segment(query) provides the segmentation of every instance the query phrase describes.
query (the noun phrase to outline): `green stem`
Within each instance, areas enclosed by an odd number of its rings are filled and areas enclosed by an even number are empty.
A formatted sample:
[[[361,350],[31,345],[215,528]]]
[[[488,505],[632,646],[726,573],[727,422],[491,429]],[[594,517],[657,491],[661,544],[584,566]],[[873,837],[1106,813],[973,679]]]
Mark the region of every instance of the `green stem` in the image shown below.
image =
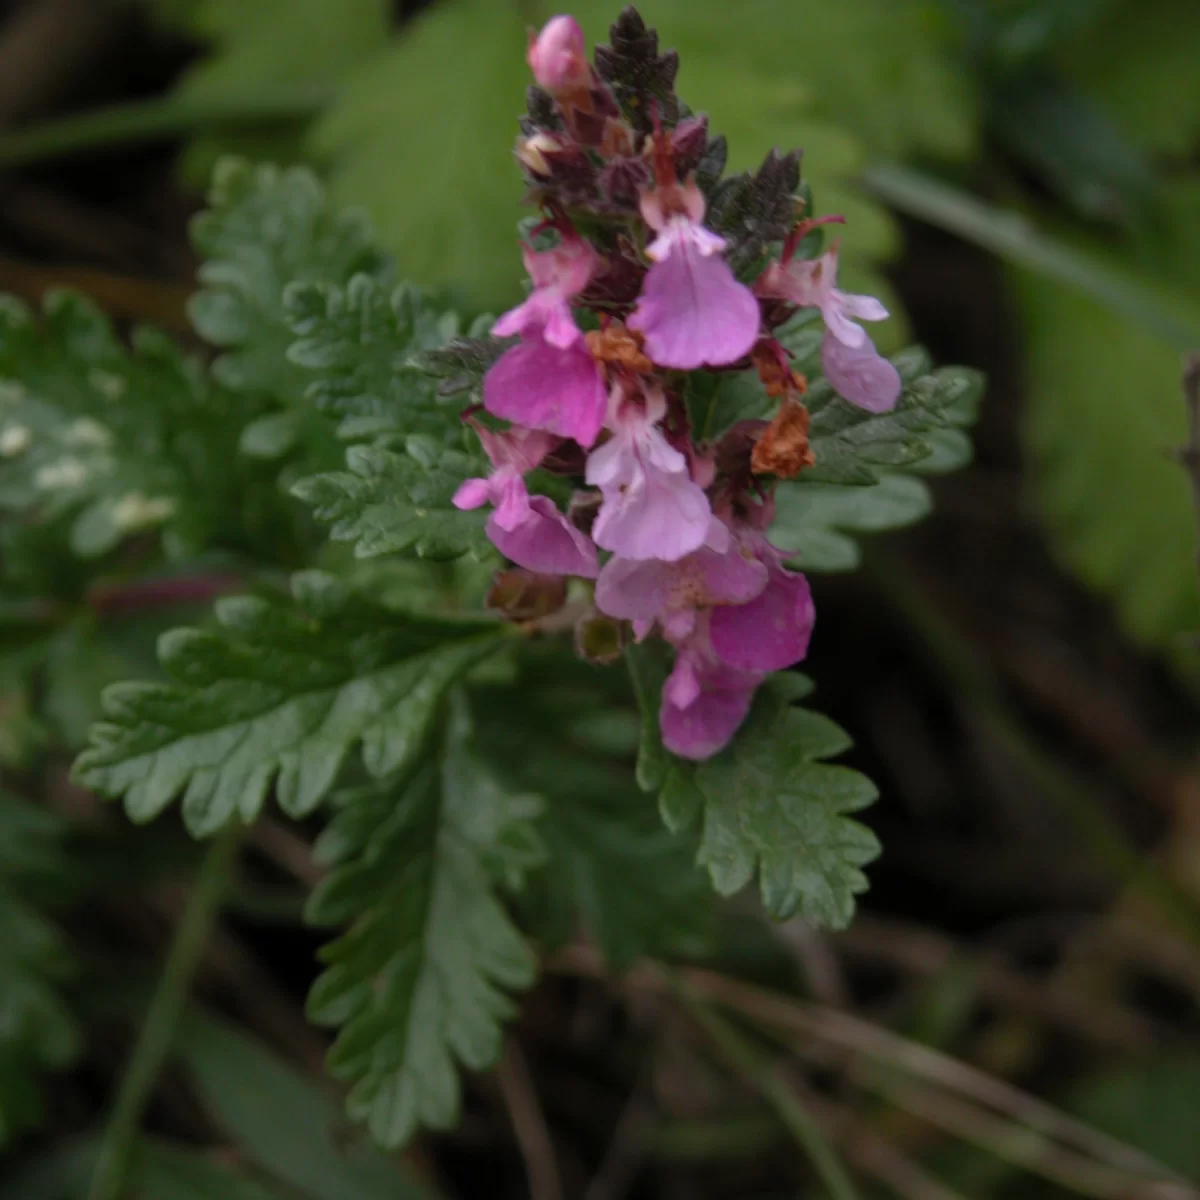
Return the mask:
[[[1002,259],[1070,287],[1136,322],[1176,348],[1186,350],[1200,344],[1200,314],[1193,307],[1175,302],[1141,280],[1083,250],[1041,232],[1020,212],[990,205],[951,186],[898,164],[882,163],[869,166],[859,179],[866,190],[889,206],[983,248]]]
[[[876,555],[869,561],[874,574],[885,583],[887,595],[924,643],[934,663],[952,685],[955,696],[970,705],[994,737],[1047,798],[1063,811],[1097,860],[1117,878],[1143,893],[1193,943],[1200,946],[1200,909],[1191,895],[1145,857],[1084,787],[1052,760],[1011,712],[993,676],[923,594],[918,585],[898,562]]]
[[[267,89],[225,95],[197,96],[174,94],[163,97],[102,108],[13,131],[0,136],[0,166],[12,167],[106,146],[173,137],[214,126],[234,127],[310,118],[326,106],[335,94],[330,87],[310,85],[275,85]]]
[[[234,823],[220,834],[204,858],[181,919],[175,932],[164,967],[119,1089],[100,1147],[86,1200],[120,1200],[143,1113],[166,1056],[193,977],[228,884],[242,836],[242,828]]]
[[[833,1200],[860,1200],[860,1195],[850,1176],[822,1131],[798,1099],[770,1058],[760,1050],[733,1025],[707,1005],[685,986],[677,983],[676,992],[697,1023],[704,1029],[731,1064],[747,1081],[756,1087],[809,1158]]]

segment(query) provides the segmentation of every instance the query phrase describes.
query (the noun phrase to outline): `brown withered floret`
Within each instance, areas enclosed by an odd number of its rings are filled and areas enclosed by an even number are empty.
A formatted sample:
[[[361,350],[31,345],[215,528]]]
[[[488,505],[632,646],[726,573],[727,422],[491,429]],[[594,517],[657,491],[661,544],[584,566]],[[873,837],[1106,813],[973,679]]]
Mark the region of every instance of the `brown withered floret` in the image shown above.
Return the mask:
[[[802,373],[792,370],[787,360],[785,352],[768,342],[760,342],[752,353],[752,361],[768,395],[777,399],[789,396],[803,396],[807,390],[807,381]]]
[[[652,374],[655,366],[642,350],[643,336],[617,320],[613,321],[604,329],[590,331],[584,335],[587,347],[594,359],[603,365],[617,367],[639,374]]]
[[[809,443],[810,417],[807,408],[793,396],[788,394],[783,401],[777,414],[755,445],[751,457],[751,466],[754,474],[771,474],[784,479],[793,478],[803,470],[814,465],[816,460]]]
[[[567,590],[565,577],[542,575],[520,568],[496,572],[486,602],[488,607],[510,621],[522,623],[543,618],[559,611],[565,605]]]

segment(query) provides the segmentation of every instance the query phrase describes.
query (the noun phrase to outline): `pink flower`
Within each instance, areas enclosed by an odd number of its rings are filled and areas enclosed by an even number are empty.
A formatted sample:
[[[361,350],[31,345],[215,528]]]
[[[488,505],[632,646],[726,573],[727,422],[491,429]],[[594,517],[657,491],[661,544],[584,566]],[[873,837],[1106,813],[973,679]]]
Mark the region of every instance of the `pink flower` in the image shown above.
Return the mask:
[[[667,639],[677,643],[691,635],[696,625],[697,611],[719,605],[743,605],[758,596],[768,584],[768,569],[756,558],[746,555],[743,545],[729,536],[725,526],[713,517],[713,524],[721,533],[710,531],[709,542],[724,543],[723,551],[706,545],[673,563],[656,559],[634,560],[614,555],[601,570],[594,597],[598,608],[609,616],[632,620],[638,637],[644,637],[656,621],[660,623]]]
[[[879,354],[870,338],[863,334],[863,343],[857,347],[849,346],[828,332],[822,342],[821,359],[825,377],[838,394],[857,406],[874,413],[884,413],[895,407],[903,388],[899,373],[893,364]]]
[[[758,335],[760,316],[758,302],[751,290],[737,281],[721,255],[727,243],[702,225],[705,209],[704,197],[694,184],[660,189],[677,202],[677,211],[667,212],[659,192],[644,194],[641,207],[644,218],[658,236],[646,250],[653,263],[646,275],[638,304],[626,323],[644,334],[646,353],[657,365],[685,370],[729,364],[749,353]]]
[[[524,262],[535,288],[525,302],[501,316],[492,329],[493,336],[506,337],[518,334],[524,337],[539,337],[562,350],[573,345],[581,336],[571,310],[570,299],[584,289],[590,281],[600,260],[587,242],[577,237],[565,238],[560,246],[550,251],[538,252],[529,247],[522,248]]]
[[[709,623],[712,650],[725,665],[744,671],[767,672],[782,670],[801,661],[806,655],[815,620],[815,610],[808,582],[802,574],[786,570],[780,565],[778,553],[761,538],[760,552],[766,559],[769,582],[757,596],[743,605],[713,608]]]
[[[874,297],[844,293],[836,287],[838,251],[836,246],[814,260],[794,259],[785,265],[773,264],[765,273],[757,288],[761,295],[784,299],[800,307],[818,307],[830,335],[845,345],[854,348],[860,347],[868,340],[865,332],[853,319],[876,321],[885,319],[889,314],[882,303]]]
[[[591,446],[603,425],[607,403],[601,372],[582,341],[561,348],[540,337],[533,337],[510,349],[494,364],[485,377],[483,391],[484,407],[493,414],[513,422],[573,439],[586,448]]]
[[[700,761],[712,757],[728,744],[746,717],[762,675],[737,670],[714,660],[699,645],[680,650],[671,675],[664,686],[660,714],[660,726],[665,747],[672,753],[683,758]]]
[[[549,20],[536,37],[532,39],[527,54],[527,61],[538,84],[552,94],[559,94],[580,88],[590,82],[591,72],[586,56],[586,43],[582,29],[572,17],[560,14]]]
[[[690,478],[686,456],[671,446],[656,425],[667,410],[662,392],[649,392],[644,405],[628,400],[619,384],[610,397],[610,424],[613,436],[589,456],[586,468],[586,482],[601,489],[603,499],[592,532],[596,544],[627,559],[675,561],[698,549],[708,539],[712,513],[704,490]]]
[[[878,321],[888,317],[887,309],[876,298],[842,292],[836,286],[838,252],[836,246],[815,260],[796,260],[770,266],[755,288],[760,295],[787,300],[801,307],[818,307],[827,326],[822,345],[822,364],[827,379],[837,392],[850,402],[871,412],[882,413],[894,407],[901,393],[901,380],[894,366],[879,354],[869,336],[855,320]]]
[[[467,479],[457,490],[452,501],[458,509],[471,510],[491,502],[495,507],[486,524],[487,537],[506,558],[531,571],[551,575],[573,575],[593,579],[599,573],[595,547],[545,496],[529,496],[523,475],[536,467],[559,440],[544,432],[520,428],[497,434],[479,425],[474,426],[495,469],[487,478]]]

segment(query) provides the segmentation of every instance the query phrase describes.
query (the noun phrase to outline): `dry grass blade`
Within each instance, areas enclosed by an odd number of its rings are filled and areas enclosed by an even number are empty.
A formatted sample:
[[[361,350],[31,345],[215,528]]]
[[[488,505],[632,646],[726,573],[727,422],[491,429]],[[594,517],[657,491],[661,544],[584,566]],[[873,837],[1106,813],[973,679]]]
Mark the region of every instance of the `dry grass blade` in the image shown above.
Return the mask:
[[[815,1042],[863,1057],[971,1101],[1013,1121],[1048,1144],[1056,1141],[1060,1147],[1113,1172],[1121,1172],[1127,1193],[1151,1183],[1174,1183],[1186,1188],[1178,1195],[1200,1197],[1178,1174],[1138,1150],[1104,1134],[1023,1091],[955,1059],[860,1018],[772,992],[711,971],[691,968],[680,973],[680,980],[695,993],[736,1011],[765,1029],[800,1036],[806,1043]],[[603,961],[590,947],[572,947],[547,964],[549,969],[600,978],[607,977]],[[666,993],[672,985],[663,970],[651,964],[638,965],[623,978],[626,985]]]
[[[525,1164],[531,1200],[563,1200],[563,1189],[554,1148],[541,1106],[537,1098],[527,1063],[517,1044],[510,1037],[497,1070],[497,1078]]]

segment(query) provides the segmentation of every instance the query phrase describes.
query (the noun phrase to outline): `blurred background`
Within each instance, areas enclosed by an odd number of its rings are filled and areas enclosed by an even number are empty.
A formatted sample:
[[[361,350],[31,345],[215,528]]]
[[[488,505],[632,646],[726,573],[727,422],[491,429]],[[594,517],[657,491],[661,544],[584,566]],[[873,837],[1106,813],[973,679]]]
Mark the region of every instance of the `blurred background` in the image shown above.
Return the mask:
[[[323,1038],[302,1019],[316,943],[298,917],[313,871],[302,834],[268,822],[253,848],[261,868],[211,942],[199,985],[221,1018],[195,1018],[149,1114],[152,1132],[191,1157],[161,1157],[148,1200],[219,1196],[205,1163],[245,1167],[247,1200],[433,1196],[701,1200],[825,1196],[795,1139],[836,1143],[867,1196],[928,1200],[1200,1197],[1200,731],[1193,634],[1200,628],[1193,493],[1173,452],[1188,437],[1180,355],[1200,345],[1200,1],[1165,0],[646,0],[639,10],[682,55],[679,94],[729,138],[733,169],[754,166],[771,146],[800,146],[818,211],[844,213],[844,285],[884,296],[894,315],[879,339],[887,350],[919,340],[940,360],[982,368],[990,381],[971,465],[931,482],[932,514],[911,529],[836,547],[814,584],[820,620],[809,667],[821,706],[856,736],[852,761],[878,781],[884,799],[867,816],[885,845],[856,925],[840,936],[759,925],[748,902],[723,915],[720,953],[692,982],[755,1008],[747,979],[786,994],[795,1066],[762,1079],[755,1061],[735,1070],[668,1009],[652,974],[604,983],[584,948],[565,956],[526,1000],[501,1072],[469,1082],[462,1128],[420,1141],[401,1176],[355,1139],[321,1070]],[[553,14],[547,0],[12,0],[0,4],[0,290],[33,299],[62,284],[86,291],[121,322],[152,322],[195,346],[184,311],[195,269],[185,230],[222,153],[313,165],[338,203],[365,207],[405,275],[471,314],[496,311],[519,296],[520,181],[510,156],[526,84],[525,29]],[[59,1200],[86,1178],[87,1139],[129,1040],[120,1005],[92,1003],[92,972],[148,974],[165,949],[194,853],[173,819],[134,834],[64,778],[105,680],[128,676],[140,650],[84,633],[59,652],[48,709],[31,707],[15,650],[0,656],[0,764],[15,769],[50,724],[65,753],[42,817],[0,809],[0,891],[57,900],[64,999],[46,1001],[41,1093],[6,1030],[6,994],[21,984],[0,932],[0,1198]],[[594,42],[617,14],[617,1],[581,0],[573,7]],[[926,516],[920,495],[892,523]]]

